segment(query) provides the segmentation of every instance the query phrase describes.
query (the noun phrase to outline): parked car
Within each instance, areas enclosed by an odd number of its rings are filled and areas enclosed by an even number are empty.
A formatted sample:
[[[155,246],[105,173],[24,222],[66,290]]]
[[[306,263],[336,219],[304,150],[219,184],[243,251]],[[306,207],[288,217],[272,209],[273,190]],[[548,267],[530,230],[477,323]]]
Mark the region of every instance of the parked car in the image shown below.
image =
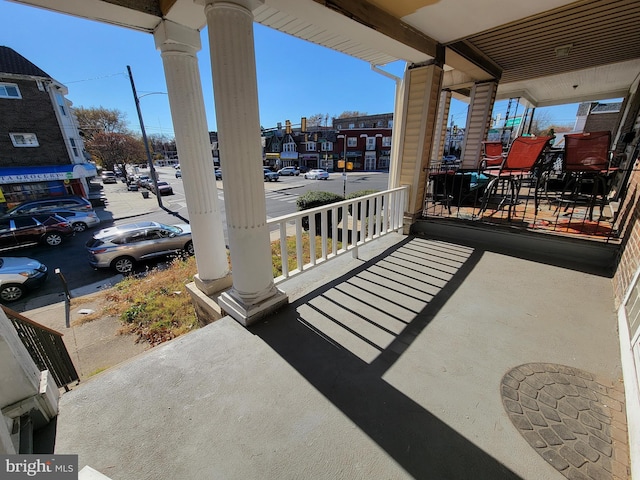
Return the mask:
[[[102,223],[95,211],[83,211],[61,210],[55,210],[54,213],[66,219],[71,225],[74,231],[79,232],[85,231],[86,229],[94,227]]]
[[[176,168],[175,174],[175,178],[180,178],[182,177],[181,173],[181,169],[179,167],[177,170]]]
[[[49,197],[36,200],[27,201],[20,204],[7,211],[2,217],[7,217],[49,211],[57,209],[88,211],[93,210],[91,202],[83,197],[73,195],[71,196]]]
[[[160,195],[161,196],[169,195],[173,195],[174,194],[173,190],[171,186],[168,182],[164,181],[158,181],[157,184],[157,188]],[[157,193],[156,191],[156,187],[153,183],[149,183],[149,187],[150,189],[153,193]]]
[[[119,273],[125,274],[131,272],[136,263],[154,258],[183,253],[193,256],[194,250],[191,235],[191,228],[189,224],[168,225],[156,222],[146,221],[107,228],[96,232],[86,246],[89,256],[89,263],[94,268],[110,268]]]
[[[263,168],[264,172],[264,181],[278,181],[279,175],[277,172],[272,171],[267,168]]]
[[[35,289],[43,284],[48,275],[48,270],[46,266],[38,261],[27,257],[0,257],[0,301],[4,303],[13,302],[20,299],[30,290]]]
[[[151,184],[152,183],[150,177],[147,175],[141,175],[137,180],[137,185],[141,188],[149,188],[149,184]]]
[[[216,180],[222,180],[222,172],[220,168],[215,168],[215,170],[214,171]]]
[[[297,176],[300,174],[300,170],[295,167],[285,167],[277,171],[277,173],[281,176]]]
[[[53,213],[40,213],[34,214],[0,219],[0,249],[2,250],[15,248],[25,246],[31,246],[41,244],[52,246],[60,245],[65,237],[71,236],[75,233],[69,221]]]
[[[320,169],[313,169],[308,172],[304,174],[304,178],[307,179],[315,179],[326,180],[329,178],[329,174],[326,170]]]
[[[115,172],[111,171],[103,171],[101,175],[101,177],[103,184],[113,183],[117,183],[117,178]]]

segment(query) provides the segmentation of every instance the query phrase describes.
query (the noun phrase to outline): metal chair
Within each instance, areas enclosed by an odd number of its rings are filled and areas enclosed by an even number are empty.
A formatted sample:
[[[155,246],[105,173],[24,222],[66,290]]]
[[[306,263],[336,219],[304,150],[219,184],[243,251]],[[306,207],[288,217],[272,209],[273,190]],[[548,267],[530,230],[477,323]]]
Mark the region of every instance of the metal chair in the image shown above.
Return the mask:
[[[530,176],[536,163],[544,156],[545,150],[549,147],[552,137],[548,136],[541,137],[521,136],[514,140],[502,164],[499,169],[485,169],[483,173],[492,178],[487,186],[482,201],[480,212],[484,212],[487,208],[490,198],[497,194],[499,185],[503,185],[503,196],[497,208],[501,209],[506,202],[509,206],[508,220],[511,220],[512,208],[517,204],[522,180]],[[537,195],[537,185],[534,193]],[[537,196],[535,200],[537,206]]]
[[[570,205],[575,205],[584,199],[588,205],[589,219],[593,220],[593,212],[598,195],[600,198],[600,211],[601,215],[607,197],[610,174],[618,170],[611,166],[612,152],[610,151],[611,135],[610,131],[600,131],[565,135],[564,163],[563,167],[566,177],[565,184],[558,204],[558,208],[564,203],[566,212]],[[585,187],[590,188],[590,192],[585,192]]]

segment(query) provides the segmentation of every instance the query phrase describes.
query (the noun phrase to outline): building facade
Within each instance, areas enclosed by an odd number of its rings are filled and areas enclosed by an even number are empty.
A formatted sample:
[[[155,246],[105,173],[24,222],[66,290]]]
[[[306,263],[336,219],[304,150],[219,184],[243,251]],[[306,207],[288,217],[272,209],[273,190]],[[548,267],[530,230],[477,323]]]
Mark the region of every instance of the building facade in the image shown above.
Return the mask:
[[[38,67],[10,48],[0,45],[0,144],[0,207],[7,208],[27,200],[71,194],[87,197],[89,193],[88,179],[96,175],[95,166],[87,162],[84,145],[72,107],[72,103],[66,98],[67,88],[52,78]]]

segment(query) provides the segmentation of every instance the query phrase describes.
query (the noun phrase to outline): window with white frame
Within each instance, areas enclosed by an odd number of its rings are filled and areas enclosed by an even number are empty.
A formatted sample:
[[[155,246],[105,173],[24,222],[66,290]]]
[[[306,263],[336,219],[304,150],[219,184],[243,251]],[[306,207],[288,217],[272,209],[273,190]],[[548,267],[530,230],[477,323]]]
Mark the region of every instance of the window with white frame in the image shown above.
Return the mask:
[[[376,137],[367,137],[366,140],[366,150],[370,150],[369,151],[377,149],[376,148]]]
[[[349,129],[353,129],[355,128],[355,124],[354,123],[350,123],[348,127]]]
[[[323,152],[328,151],[333,151],[333,142],[332,142],[325,141],[321,143],[321,149]]]
[[[316,143],[314,142],[307,142],[306,145],[306,151],[310,152],[312,151],[316,151]]]
[[[79,155],[77,146],[74,138],[69,138],[70,142],[73,153],[75,157],[78,157]]]
[[[39,146],[37,138],[34,133],[9,133],[10,137],[14,146],[17,147],[37,147]]]
[[[0,83],[0,98],[22,99],[21,94],[18,85],[9,83]]]
[[[393,128],[393,120],[389,120],[388,123],[388,128]]]
[[[66,110],[65,104],[63,96],[59,93],[56,93],[56,99],[61,112],[65,117],[67,115]]]
[[[290,142],[288,143],[284,143],[283,146],[283,152],[295,152],[296,150],[296,145],[294,142]]]
[[[357,137],[347,137],[347,146],[350,147],[356,147],[357,145]]]
[[[388,136],[386,137],[382,137],[382,146],[385,147],[390,147],[391,145],[391,141],[392,137]]]

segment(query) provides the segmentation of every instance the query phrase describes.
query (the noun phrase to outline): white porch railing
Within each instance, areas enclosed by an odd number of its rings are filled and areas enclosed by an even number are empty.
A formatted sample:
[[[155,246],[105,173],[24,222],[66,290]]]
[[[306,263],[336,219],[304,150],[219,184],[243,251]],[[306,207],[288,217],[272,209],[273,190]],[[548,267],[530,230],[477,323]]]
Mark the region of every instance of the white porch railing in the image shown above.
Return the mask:
[[[347,252],[351,252],[355,259],[358,255],[358,247],[389,233],[402,229],[408,191],[408,187],[397,188],[298,212],[271,219],[267,223],[271,232],[271,241],[280,240],[280,252],[282,267],[282,274],[275,278],[275,284]],[[304,230],[308,230],[309,260],[304,262]],[[287,242],[295,240],[295,254],[289,254]],[[295,268],[289,269],[289,256],[295,257]],[[316,242],[319,236],[321,240],[320,251],[317,251]]]

